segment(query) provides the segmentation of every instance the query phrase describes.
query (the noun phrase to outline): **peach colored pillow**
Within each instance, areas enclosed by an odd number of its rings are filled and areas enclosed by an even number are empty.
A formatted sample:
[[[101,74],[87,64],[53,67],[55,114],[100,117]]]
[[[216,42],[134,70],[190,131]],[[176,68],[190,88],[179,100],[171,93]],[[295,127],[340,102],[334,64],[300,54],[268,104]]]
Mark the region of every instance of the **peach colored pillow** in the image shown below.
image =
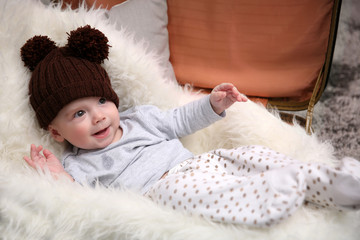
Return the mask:
[[[333,2],[326,0],[258,0],[254,1],[242,0],[228,0],[224,1],[214,0],[168,0],[168,4],[170,57],[177,79],[181,83],[193,83],[196,87],[211,88],[222,82],[232,82],[243,92],[248,95],[264,97],[288,97],[296,99],[307,99],[311,94],[310,90],[312,89],[325,60],[328,42],[331,16]]]

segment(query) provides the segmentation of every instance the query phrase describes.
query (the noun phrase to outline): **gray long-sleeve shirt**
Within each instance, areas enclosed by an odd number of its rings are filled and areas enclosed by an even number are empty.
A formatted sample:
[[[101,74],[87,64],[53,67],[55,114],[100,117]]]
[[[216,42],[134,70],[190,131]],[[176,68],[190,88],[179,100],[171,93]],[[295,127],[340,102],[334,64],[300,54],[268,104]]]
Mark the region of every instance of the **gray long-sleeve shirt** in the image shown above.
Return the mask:
[[[210,105],[209,96],[207,96],[183,106],[166,111],[162,111],[156,107],[147,105],[135,107],[120,113],[120,126],[123,131],[122,138],[118,141],[109,145],[105,148],[96,150],[85,150],[74,147],[69,151],[65,153],[62,162],[66,171],[78,182],[85,184],[95,185],[97,181],[101,184],[107,187],[123,187],[138,190],[144,193],[167,171],[179,163],[194,156],[193,154],[183,146],[179,139],[184,136],[191,134],[211,124],[220,119],[224,114],[220,116],[215,113]]]

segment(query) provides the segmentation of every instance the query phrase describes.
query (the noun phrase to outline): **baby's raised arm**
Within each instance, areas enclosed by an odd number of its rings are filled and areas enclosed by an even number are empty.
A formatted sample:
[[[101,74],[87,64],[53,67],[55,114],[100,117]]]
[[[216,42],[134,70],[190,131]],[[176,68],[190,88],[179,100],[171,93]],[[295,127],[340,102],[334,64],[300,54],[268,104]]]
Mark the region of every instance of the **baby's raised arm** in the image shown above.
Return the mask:
[[[245,102],[248,100],[244,95],[240,93],[234,85],[230,83],[222,83],[214,88],[211,93],[210,98],[210,102],[213,109],[217,114],[220,114],[234,103],[238,101],[239,102]]]
[[[43,150],[43,154],[41,154],[41,152],[43,148],[42,146],[36,146],[33,144],[31,144],[30,151],[30,159],[28,156],[24,156],[24,160],[28,163],[28,165],[35,169],[40,168],[43,172],[47,169],[49,170],[52,175],[55,179],[62,175],[67,177],[71,179],[73,182],[73,179],[64,169],[60,161],[59,160],[50,150],[46,149]]]

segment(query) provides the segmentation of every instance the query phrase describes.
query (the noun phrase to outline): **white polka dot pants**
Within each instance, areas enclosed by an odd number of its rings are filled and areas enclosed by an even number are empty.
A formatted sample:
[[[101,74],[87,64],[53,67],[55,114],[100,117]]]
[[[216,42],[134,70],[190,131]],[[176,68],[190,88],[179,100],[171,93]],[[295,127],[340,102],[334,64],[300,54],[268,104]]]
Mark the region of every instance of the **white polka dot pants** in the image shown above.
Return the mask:
[[[348,160],[342,167],[335,169],[319,164],[304,164],[262,146],[246,146],[228,150],[221,149],[197,156],[182,163],[170,170],[168,176],[155,184],[146,195],[158,204],[166,206],[176,210],[183,210],[217,221],[258,226],[270,226],[287,218],[306,200],[319,205],[339,209],[357,208],[360,204],[360,177],[352,173],[356,171],[360,174],[360,164],[355,160]]]

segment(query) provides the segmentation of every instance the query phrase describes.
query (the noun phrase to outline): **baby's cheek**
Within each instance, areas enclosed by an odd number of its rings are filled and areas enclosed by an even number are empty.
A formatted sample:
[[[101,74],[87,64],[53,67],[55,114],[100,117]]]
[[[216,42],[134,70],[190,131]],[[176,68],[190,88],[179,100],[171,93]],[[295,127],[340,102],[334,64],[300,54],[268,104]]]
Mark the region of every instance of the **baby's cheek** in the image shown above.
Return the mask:
[[[82,147],[82,145],[87,143],[89,139],[90,135],[89,128],[85,125],[79,125],[71,129],[70,135],[70,139],[67,140],[77,147],[83,148]]]

